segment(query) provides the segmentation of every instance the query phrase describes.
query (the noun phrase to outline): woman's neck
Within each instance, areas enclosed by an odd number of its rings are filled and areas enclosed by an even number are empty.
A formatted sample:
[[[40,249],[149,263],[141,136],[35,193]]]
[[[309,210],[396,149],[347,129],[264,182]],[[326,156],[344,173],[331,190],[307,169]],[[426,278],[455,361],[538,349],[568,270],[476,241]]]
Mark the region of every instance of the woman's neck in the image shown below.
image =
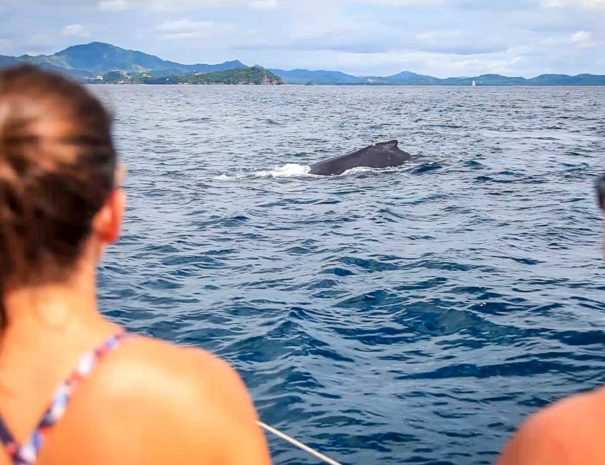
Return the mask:
[[[69,325],[73,322],[87,318],[97,313],[97,304],[94,290],[77,288],[64,284],[49,284],[40,286],[22,287],[8,291],[5,296],[5,310],[9,327],[24,324],[56,328]]]
[[[97,305],[94,266],[89,270],[78,269],[73,278],[64,282],[33,286],[12,287],[4,294],[4,305],[8,323],[0,335],[0,394],[14,391],[18,385],[20,390],[31,384],[32,372],[36,374],[37,379],[53,380],[49,384],[54,384],[72,370],[77,356],[90,350],[118,331],[119,327],[103,317],[98,310]]]
[[[4,308],[6,313],[8,325],[5,332],[14,331],[20,332],[24,330],[31,334],[46,331],[64,333],[76,327],[97,322],[101,319],[98,310],[96,291],[96,273],[94,265],[87,267],[78,267],[77,272],[73,273],[70,278],[63,281],[45,284],[29,286],[19,286],[7,289],[4,296]]]

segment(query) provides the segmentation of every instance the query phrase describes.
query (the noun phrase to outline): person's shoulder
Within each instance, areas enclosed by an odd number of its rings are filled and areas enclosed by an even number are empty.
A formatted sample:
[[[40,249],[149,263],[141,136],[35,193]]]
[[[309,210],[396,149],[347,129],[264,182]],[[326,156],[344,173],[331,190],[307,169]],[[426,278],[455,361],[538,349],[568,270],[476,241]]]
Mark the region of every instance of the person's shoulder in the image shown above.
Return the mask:
[[[233,410],[239,416],[246,416],[254,419],[256,415],[248,396],[247,391],[238,373],[228,363],[204,350],[181,346],[153,338],[138,336],[124,342],[117,355],[108,361],[107,372],[112,388],[117,392],[121,391],[125,395],[135,390],[139,399],[143,393],[156,397],[168,396],[171,404],[180,399],[196,400],[227,411]]]
[[[602,439],[605,435],[605,390],[602,389],[566,398],[546,408],[531,416],[521,427],[505,450],[500,460],[499,465],[528,465],[548,463],[553,465],[562,464],[582,463],[588,465],[595,463],[605,463],[605,452],[602,448]]]
[[[256,423],[257,415],[251,399],[243,382],[235,370],[222,360],[206,351],[179,346],[151,338],[135,337],[125,342],[99,371],[96,385],[98,390],[94,397],[97,411],[102,410],[107,424],[121,424],[120,434],[133,435],[146,445],[142,463],[170,463],[163,460],[192,463],[203,460],[212,463],[238,464],[243,463],[270,463],[265,439]],[[134,450],[135,444],[122,444],[122,450]],[[112,434],[108,441],[114,444],[121,440]],[[238,445],[237,449],[232,447],[234,440]]]

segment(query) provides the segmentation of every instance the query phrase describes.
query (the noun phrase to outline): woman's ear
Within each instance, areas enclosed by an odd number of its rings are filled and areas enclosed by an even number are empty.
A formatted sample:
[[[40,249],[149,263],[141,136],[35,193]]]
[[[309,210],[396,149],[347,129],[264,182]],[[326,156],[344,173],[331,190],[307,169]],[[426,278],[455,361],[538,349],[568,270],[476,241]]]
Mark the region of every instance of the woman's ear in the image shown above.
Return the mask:
[[[106,244],[117,242],[120,236],[122,221],[124,216],[126,205],[126,195],[124,191],[118,188],[113,191],[109,196],[101,209],[96,215],[93,221],[93,233],[101,243]]]

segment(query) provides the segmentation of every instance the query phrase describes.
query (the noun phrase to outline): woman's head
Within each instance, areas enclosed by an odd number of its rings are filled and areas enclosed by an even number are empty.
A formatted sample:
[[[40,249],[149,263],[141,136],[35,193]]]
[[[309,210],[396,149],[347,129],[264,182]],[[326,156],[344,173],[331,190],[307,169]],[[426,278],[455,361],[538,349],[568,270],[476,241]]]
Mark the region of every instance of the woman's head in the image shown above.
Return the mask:
[[[62,76],[30,66],[22,66],[0,72],[0,297],[8,287],[51,283],[66,279],[77,263],[99,220],[101,240],[111,241],[117,233],[104,223],[119,221],[112,205],[109,212],[103,212],[114,191],[116,156],[111,137],[111,119],[99,101],[82,86]],[[4,312],[0,307],[0,324],[6,324]]]

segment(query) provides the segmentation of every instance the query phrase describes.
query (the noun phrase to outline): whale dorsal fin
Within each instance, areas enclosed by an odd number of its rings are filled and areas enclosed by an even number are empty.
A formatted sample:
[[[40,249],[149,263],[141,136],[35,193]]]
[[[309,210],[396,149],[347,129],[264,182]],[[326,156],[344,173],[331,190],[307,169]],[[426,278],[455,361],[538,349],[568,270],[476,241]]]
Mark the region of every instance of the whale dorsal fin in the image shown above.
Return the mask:
[[[392,140],[390,141],[377,143],[374,145],[379,146],[389,146],[397,148],[398,144],[398,140]]]

